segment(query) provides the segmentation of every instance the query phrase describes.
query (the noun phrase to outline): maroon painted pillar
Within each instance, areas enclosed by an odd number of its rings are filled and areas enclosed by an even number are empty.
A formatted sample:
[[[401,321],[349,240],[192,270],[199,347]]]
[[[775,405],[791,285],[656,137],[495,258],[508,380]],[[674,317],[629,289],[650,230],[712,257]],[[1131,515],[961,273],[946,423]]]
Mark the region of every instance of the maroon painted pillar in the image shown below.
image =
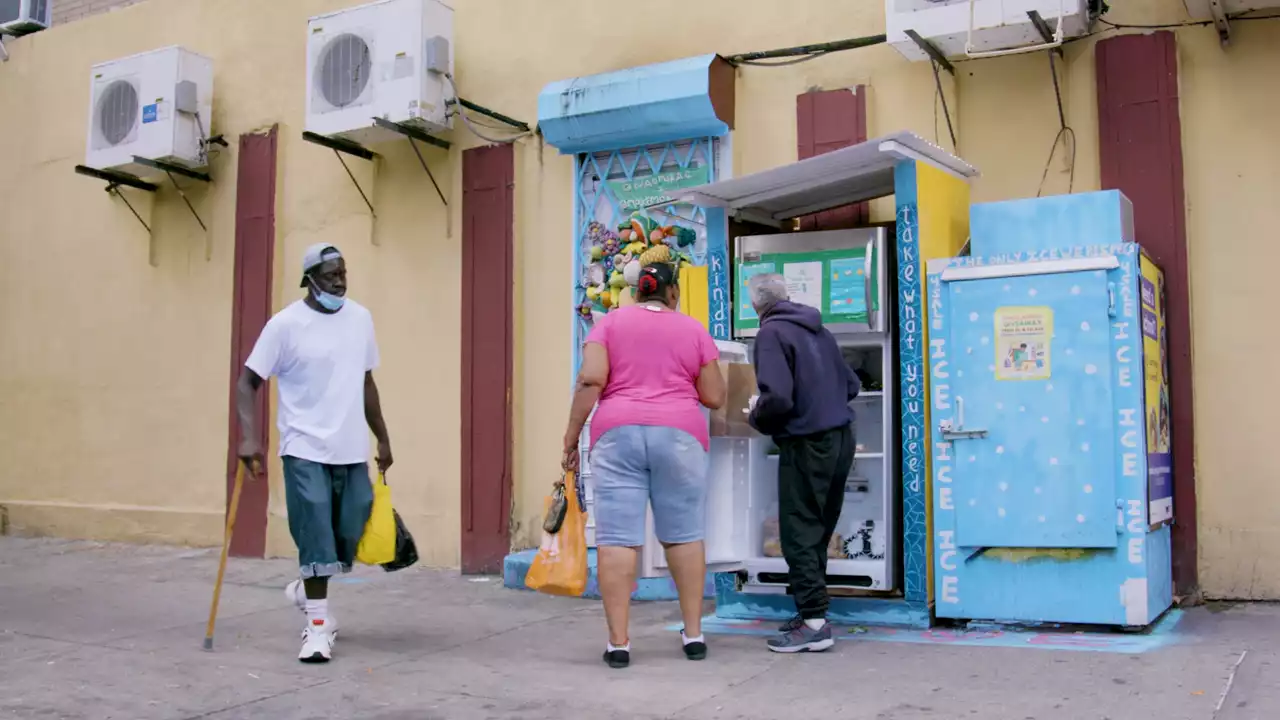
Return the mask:
[[[277,149],[277,127],[264,133],[242,135],[239,140],[236,203],[233,294],[229,384],[230,388],[227,470],[227,496],[229,501],[238,463],[237,451],[240,440],[240,424],[236,409],[236,384],[244,363],[272,312],[272,299]],[[265,551],[269,490],[265,474],[256,482],[246,481],[242,493],[229,554],[238,557],[264,557]],[[269,440],[269,397],[270,383],[259,391],[255,411],[261,447],[267,448]]]
[[[462,349],[461,566],[464,573],[499,573],[510,546],[513,479],[512,455],[513,311],[514,151],[510,143],[463,151],[462,248]]]
[[[1097,83],[1099,118],[1101,181],[1104,189],[1119,189],[1133,202],[1136,239],[1164,270],[1167,287],[1173,469],[1175,522],[1172,532],[1172,556],[1175,593],[1186,597],[1198,591],[1194,437],[1189,290],[1176,36],[1168,31],[1147,34],[1120,35],[1097,44]]]

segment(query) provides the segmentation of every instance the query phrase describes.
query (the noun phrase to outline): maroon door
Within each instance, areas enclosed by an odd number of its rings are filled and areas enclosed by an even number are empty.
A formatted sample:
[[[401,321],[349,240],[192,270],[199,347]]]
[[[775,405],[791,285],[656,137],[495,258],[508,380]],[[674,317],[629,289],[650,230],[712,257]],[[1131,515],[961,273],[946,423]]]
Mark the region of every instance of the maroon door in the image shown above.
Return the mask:
[[[806,93],[797,96],[797,123],[798,159],[801,160],[867,141],[867,111],[865,85],[856,87]],[[836,208],[800,218],[800,231],[811,231],[853,228],[866,225],[869,219],[869,204],[864,202]]]
[[[240,136],[237,181],[230,379],[229,444],[227,462],[227,497],[229,502],[238,462],[237,451],[240,438],[240,424],[236,409],[236,384],[244,363],[271,314],[272,271],[275,240],[274,223],[277,141],[277,129],[273,126],[268,132]],[[264,557],[269,487],[265,475],[257,482],[245,482],[229,552],[236,557]],[[261,446],[266,449],[269,439],[269,386],[263,386],[255,410]]]
[[[1136,239],[1164,269],[1167,287],[1173,471],[1175,524],[1172,531],[1173,574],[1176,594],[1190,595],[1198,588],[1193,410],[1189,292],[1176,39],[1171,31],[1111,37],[1098,43],[1096,64],[1099,119],[1101,181],[1104,189],[1119,189],[1133,202]]]
[[[510,517],[512,509],[512,419],[511,406],[513,335],[512,306],[513,268],[513,223],[514,156],[511,144],[465,150],[463,156],[462,396],[461,401],[462,425],[461,491],[462,501],[461,565],[463,573],[498,573],[510,548]]]

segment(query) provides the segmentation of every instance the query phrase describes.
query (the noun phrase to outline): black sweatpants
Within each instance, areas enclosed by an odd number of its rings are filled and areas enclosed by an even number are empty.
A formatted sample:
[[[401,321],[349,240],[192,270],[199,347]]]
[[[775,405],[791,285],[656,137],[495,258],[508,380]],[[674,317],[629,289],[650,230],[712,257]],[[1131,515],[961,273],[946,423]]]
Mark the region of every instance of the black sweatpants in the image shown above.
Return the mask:
[[[789,591],[793,595],[799,614],[805,619],[824,618],[830,604],[825,581],[828,546],[840,516],[847,481],[855,456],[854,426],[849,425],[807,436],[782,438],[777,441],[780,451],[779,480],[779,496],[781,547],[789,568]]]

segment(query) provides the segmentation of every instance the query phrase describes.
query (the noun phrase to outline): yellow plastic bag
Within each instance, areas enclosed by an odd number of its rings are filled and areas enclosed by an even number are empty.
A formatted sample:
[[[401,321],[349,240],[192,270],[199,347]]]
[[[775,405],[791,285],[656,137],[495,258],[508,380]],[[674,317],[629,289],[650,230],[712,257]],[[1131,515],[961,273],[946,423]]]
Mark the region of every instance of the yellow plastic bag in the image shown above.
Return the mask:
[[[576,597],[581,596],[586,588],[588,575],[586,537],[586,515],[580,504],[574,474],[569,472],[563,481],[567,506],[564,519],[557,534],[544,533],[539,550],[526,576],[525,583],[528,588],[547,594]],[[553,501],[553,496],[547,496],[545,507],[549,509]]]
[[[377,481],[373,486],[373,501],[371,511],[362,537],[357,548],[356,559],[361,563],[369,565],[383,565],[396,559],[396,522],[391,499],[391,493],[384,476],[380,473]]]

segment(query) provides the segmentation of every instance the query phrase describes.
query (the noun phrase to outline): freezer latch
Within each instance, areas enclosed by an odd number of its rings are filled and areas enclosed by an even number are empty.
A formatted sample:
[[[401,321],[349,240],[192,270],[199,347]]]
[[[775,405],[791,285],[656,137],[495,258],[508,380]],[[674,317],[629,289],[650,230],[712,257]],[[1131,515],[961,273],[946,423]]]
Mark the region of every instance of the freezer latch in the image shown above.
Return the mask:
[[[939,422],[939,430],[943,440],[947,441],[981,439],[987,437],[988,431],[984,429],[967,430],[956,427],[951,420],[944,420]]]
[[[956,412],[956,418],[954,422],[950,419],[939,421],[939,431],[945,441],[981,439],[988,435],[988,431],[984,429],[975,429],[971,430],[964,427],[964,402],[962,397],[958,396],[955,398]]]

